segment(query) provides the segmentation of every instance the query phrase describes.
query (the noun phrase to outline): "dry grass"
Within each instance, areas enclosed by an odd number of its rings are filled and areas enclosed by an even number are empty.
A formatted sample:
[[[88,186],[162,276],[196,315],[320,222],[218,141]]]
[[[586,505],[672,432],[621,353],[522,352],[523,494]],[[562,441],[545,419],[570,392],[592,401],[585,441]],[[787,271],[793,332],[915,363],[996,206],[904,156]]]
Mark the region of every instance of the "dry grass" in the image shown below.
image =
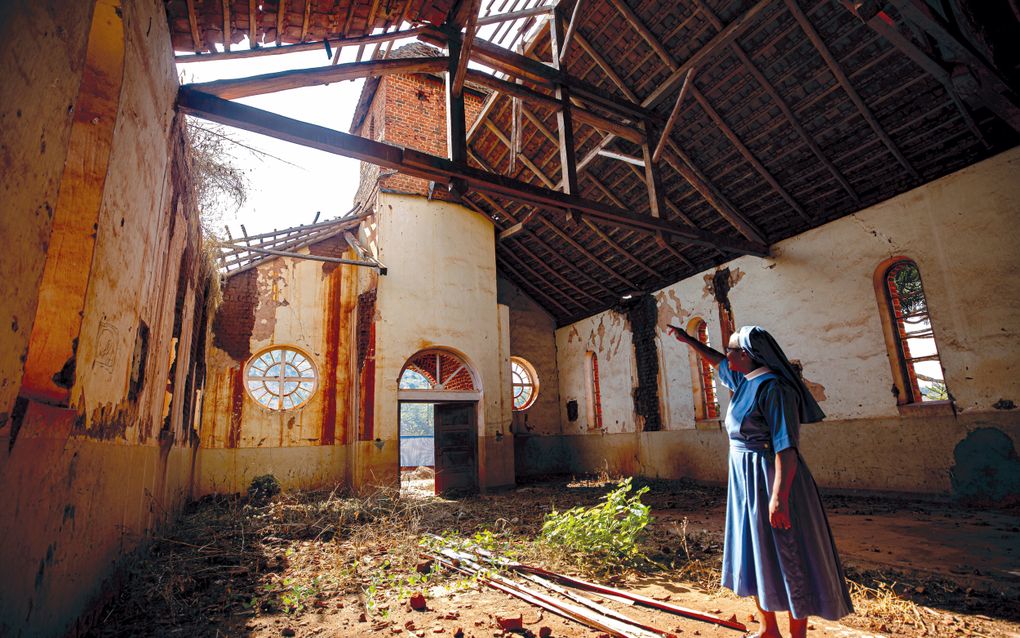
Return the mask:
[[[112,636],[168,635],[171,629],[179,635],[206,635],[212,626],[228,636],[243,632],[244,625],[256,616],[299,618],[306,613],[355,605],[371,619],[381,620],[415,591],[440,587],[448,590],[475,586],[471,579],[446,573],[422,573],[422,538],[430,534],[474,541],[522,562],[553,570],[612,581],[645,576],[683,584],[716,596],[733,596],[720,588],[721,540],[714,532],[692,530],[686,519],[650,524],[640,546],[648,560],[613,578],[605,578],[597,565],[537,541],[545,513],[575,505],[593,505],[616,484],[606,476],[578,481],[520,488],[514,492],[452,501],[434,497],[400,498],[395,491],[382,491],[357,498],[339,491],[280,494],[263,506],[237,498],[207,499],[193,507],[151,545],[148,554],[128,571],[128,581],[105,614],[108,621],[93,635]],[[956,597],[949,583],[905,581],[899,575],[851,570],[851,593],[858,613],[844,620],[851,626],[898,635],[932,636],[991,635],[990,630],[974,617],[937,612],[910,599],[913,591]],[[693,511],[721,498],[721,491],[680,482],[652,482],[646,500],[659,510]]]

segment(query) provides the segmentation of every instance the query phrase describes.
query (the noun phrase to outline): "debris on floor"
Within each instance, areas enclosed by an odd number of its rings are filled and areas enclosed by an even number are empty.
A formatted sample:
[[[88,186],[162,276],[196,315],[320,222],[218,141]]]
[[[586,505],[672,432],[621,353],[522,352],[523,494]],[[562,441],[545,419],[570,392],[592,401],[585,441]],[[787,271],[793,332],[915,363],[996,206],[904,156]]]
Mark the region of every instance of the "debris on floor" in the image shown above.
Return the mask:
[[[191,506],[174,527],[165,530],[125,572],[121,589],[101,615],[92,636],[365,636],[583,636],[612,635],[608,628],[593,629],[484,584],[488,574],[510,573],[490,565],[477,574],[445,569],[443,560],[464,566],[464,560],[437,554],[435,537],[456,548],[474,547],[536,569],[527,574],[580,594],[552,574],[583,583],[607,583],[603,592],[583,591],[584,598],[618,615],[678,636],[733,638],[739,634],[732,629],[682,616],[667,615],[646,601],[701,612],[756,628],[754,604],[719,587],[724,491],[684,481],[634,481],[651,489],[642,497],[652,510],[638,546],[643,559],[608,573],[600,565],[542,540],[542,526],[549,512],[599,506],[618,485],[604,480],[550,480],[502,493],[452,500],[431,496],[400,497],[393,491],[355,498],[338,492],[279,493],[263,504],[239,498],[207,498]],[[1007,531],[1020,520],[1016,512],[955,511],[952,505],[841,496],[828,503],[835,536],[845,562],[857,613],[836,623],[813,618],[809,636],[1007,636],[1020,633],[1019,579],[948,573],[940,567],[907,562],[919,543],[907,535],[897,545],[895,532],[925,511],[924,516],[978,525],[987,517],[993,530],[1004,529],[1002,544],[1017,542]],[[968,554],[979,559],[989,541],[978,535],[979,547],[953,537],[954,565],[966,565]],[[526,570],[509,574],[528,588],[587,611],[595,610],[524,577]],[[881,562],[875,562],[866,542],[880,535],[884,540]],[[1002,569],[1018,569],[1017,557],[1001,548]],[[938,538],[927,541],[933,554]]]

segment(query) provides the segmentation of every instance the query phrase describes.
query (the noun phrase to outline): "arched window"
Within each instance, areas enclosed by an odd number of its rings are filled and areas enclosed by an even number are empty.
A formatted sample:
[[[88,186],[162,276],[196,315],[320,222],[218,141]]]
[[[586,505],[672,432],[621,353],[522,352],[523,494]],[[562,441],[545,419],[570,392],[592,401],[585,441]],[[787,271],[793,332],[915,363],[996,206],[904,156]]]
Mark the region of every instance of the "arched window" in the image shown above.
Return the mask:
[[[929,314],[919,269],[914,261],[904,257],[898,257],[884,263],[879,267],[881,291],[884,297],[884,321],[892,366],[897,404],[905,404],[949,400],[949,396]]]
[[[688,351],[691,358],[692,380],[696,420],[719,419],[720,412],[715,372],[711,365],[690,348]],[[711,346],[707,323],[699,317],[695,317],[688,324],[687,332],[706,345]]]
[[[589,429],[601,429],[603,424],[598,363],[597,354],[589,350],[586,354],[587,399],[588,417]]]
[[[413,355],[405,365],[398,380],[398,398],[402,400],[421,401],[475,400],[481,397],[480,387],[471,368],[454,353],[443,350],[426,350]]]
[[[291,347],[274,346],[257,354],[250,359],[245,369],[246,388],[250,396],[261,405],[272,410],[286,410],[299,407],[306,403],[315,390],[317,377],[315,367],[305,354]]]
[[[530,407],[537,398],[539,386],[536,372],[529,362],[519,357],[510,357],[511,369],[513,404],[513,411],[523,411]]]

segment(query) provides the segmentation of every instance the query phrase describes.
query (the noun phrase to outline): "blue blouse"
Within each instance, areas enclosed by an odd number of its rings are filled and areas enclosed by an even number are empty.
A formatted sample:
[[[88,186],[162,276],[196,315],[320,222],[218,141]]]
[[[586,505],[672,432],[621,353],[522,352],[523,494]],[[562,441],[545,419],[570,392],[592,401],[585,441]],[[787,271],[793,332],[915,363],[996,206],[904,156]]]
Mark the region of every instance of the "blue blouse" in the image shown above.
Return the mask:
[[[748,380],[744,374],[732,370],[724,359],[717,369],[720,381],[733,392],[725,420],[726,428],[732,447],[745,449],[749,451],[762,451],[770,449],[775,453],[798,446],[799,426],[798,397],[794,390],[786,386],[774,372],[770,371]]]

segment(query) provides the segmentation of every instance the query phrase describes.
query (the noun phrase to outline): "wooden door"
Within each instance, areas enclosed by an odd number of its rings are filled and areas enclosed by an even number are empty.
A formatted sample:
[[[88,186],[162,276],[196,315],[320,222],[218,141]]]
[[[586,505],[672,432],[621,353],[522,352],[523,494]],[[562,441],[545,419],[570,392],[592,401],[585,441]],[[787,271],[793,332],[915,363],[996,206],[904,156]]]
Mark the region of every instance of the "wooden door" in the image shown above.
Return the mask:
[[[437,494],[451,495],[473,493],[477,492],[477,446],[476,403],[447,403],[435,405],[435,490]]]

